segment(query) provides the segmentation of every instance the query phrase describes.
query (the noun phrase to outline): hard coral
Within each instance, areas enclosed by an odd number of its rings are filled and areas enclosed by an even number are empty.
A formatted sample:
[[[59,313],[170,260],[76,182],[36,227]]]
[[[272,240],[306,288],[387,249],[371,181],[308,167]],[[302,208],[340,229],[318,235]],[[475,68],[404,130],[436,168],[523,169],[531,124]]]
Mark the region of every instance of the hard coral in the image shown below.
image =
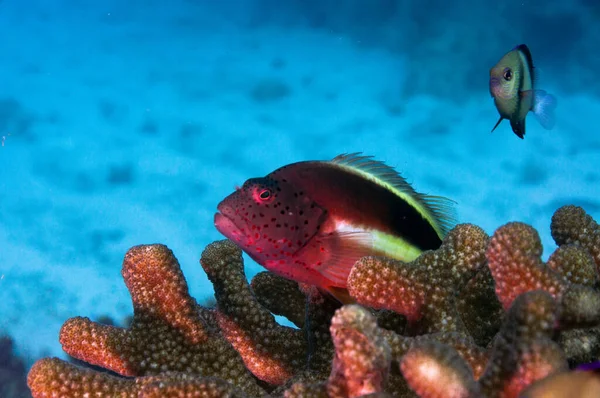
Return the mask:
[[[425,333],[452,331],[466,331],[456,308],[456,294],[485,262],[485,249],[489,238],[482,229],[473,225],[464,224],[456,227],[448,234],[438,250],[426,252],[411,263],[406,263],[396,260],[374,257],[365,257],[356,263],[348,278],[348,288],[350,293],[360,303],[371,307],[388,309],[404,315],[408,318],[411,328],[416,328]]]
[[[195,300],[189,296],[187,285],[176,259],[168,248],[162,245],[135,246],[127,252],[123,265],[122,273],[132,298],[134,310],[133,321],[128,329],[94,323],[87,318],[78,317],[70,319],[61,328],[60,341],[65,351],[73,357],[110,370],[124,376],[142,376],[157,375],[166,372],[179,372],[206,377],[218,377],[237,386],[248,394],[259,395],[263,392],[244,364],[241,357],[217,330],[211,330]]]
[[[564,326],[573,325],[580,327],[586,325],[593,325],[600,323],[600,294],[592,287],[570,282],[576,280],[589,283],[595,279],[586,257],[590,255],[573,248],[560,248],[551,256],[550,267],[541,261],[542,248],[539,236],[533,228],[525,224],[513,222],[501,227],[494,233],[487,251],[489,266],[496,283],[496,293],[505,308],[509,307],[514,299],[524,292],[538,289],[545,290],[562,304],[560,321]]]
[[[558,346],[551,339],[555,303],[551,296],[543,292],[531,292],[519,297],[512,306],[506,320],[493,345],[491,357],[481,378],[476,382],[471,369],[452,347],[433,341],[416,343],[402,359],[401,366],[404,375],[413,389],[423,396],[455,397],[482,396],[492,397],[496,396],[507,397],[517,396],[521,390],[532,382],[542,378],[555,371],[565,369],[566,363]]]
[[[28,378],[28,383],[34,396],[63,396],[67,397],[84,396],[91,394],[107,396],[149,397],[194,397],[198,396],[221,397],[247,397],[242,391],[225,381],[217,378],[201,377],[185,373],[165,372],[155,376],[148,376],[133,378],[122,378],[84,368],[79,367],[55,358],[47,358],[36,362],[32,368]]]
[[[222,334],[240,354],[249,370],[262,380],[275,385],[280,385],[306,366],[307,355],[307,343],[301,330],[283,326],[277,323],[273,315],[256,300],[244,274],[241,250],[232,241],[220,241],[209,245],[202,254],[201,264],[213,284],[218,305],[217,318]]]
[[[574,244],[583,248],[591,254],[595,262],[597,269],[600,270],[600,225],[580,207],[570,205],[562,207],[556,211],[552,218],[551,227],[551,232],[554,239],[558,245]]]
[[[68,354],[121,375],[85,368],[54,358],[38,360],[29,373],[28,384],[34,397],[82,395],[243,397],[248,396],[324,397],[393,396],[453,397],[457,396],[516,397],[530,385],[535,394],[542,394],[571,367],[600,357],[600,307],[597,264],[598,226],[582,209],[568,207],[557,210],[551,228],[559,247],[544,264],[538,234],[526,224],[510,223],[498,229],[491,239],[479,228],[465,223],[452,230],[437,250],[426,252],[410,264],[379,257],[366,257],[357,262],[349,275],[348,287],[358,304],[343,306],[311,286],[297,284],[269,273],[261,273],[249,284],[244,274],[241,250],[228,240],[213,243],[202,253],[201,264],[215,288],[216,309],[201,307],[189,296],[186,282],[172,253],[163,245],[136,246],[127,253],[122,272],[134,302],[134,319],[128,329],[102,325],[80,317],[67,320],[61,331],[60,340]],[[275,322],[273,312],[287,317],[301,329],[286,327]]]
[[[390,349],[377,326],[376,318],[365,309],[356,305],[348,305],[338,310],[331,322],[331,333],[336,349],[332,370],[327,382],[316,384],[296,383],[285,394],[285,398],[315,396],[346,397],[357,397],[382,392],[389,372],[391,358]]]

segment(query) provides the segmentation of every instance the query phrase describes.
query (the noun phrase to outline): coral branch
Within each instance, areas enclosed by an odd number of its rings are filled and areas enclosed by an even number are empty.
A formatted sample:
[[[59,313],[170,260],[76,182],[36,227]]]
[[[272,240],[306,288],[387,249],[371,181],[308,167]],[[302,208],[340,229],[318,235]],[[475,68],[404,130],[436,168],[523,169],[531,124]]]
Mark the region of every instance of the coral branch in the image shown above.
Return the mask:
[[[313,396],[318,397],[356,397],[383,392],[384,386],[388,376],[391,358],[390,349],[377,326],[375,318],[365,309],[357,305],[347,305],[338,310],[332,320],[330,328],[336,351],[331,374],[327,383],[313,384],[297,383],[284,395],[288,398]]]
[[[170,371],[183,372],[203,376],[214,376],[233,383],[248,393],[260,394],[261,390],[246,368],[238,353],[217,331],[212,331],[201,315],[202,311],[188,292],[188,288],[177,261],[169,249],[164,245],[134,246],[125,256],[122,273],[131,294],[134,308],[134,316],[130,328],[124,329],[102,325],[81,317],[69,319],[61,329],[60,340],[65,352],[83,361],[109,369],[126,376],[140,376],[155,375]]]
[[[305,311],[306,307],[306,296],[301,290],[296,282],[284,278],[269,272],[262,272],[255,275],[251,282],[251,287],[257,298],[260,304],[274,314],[284,316],[301,329],[304,325],[306,315]]]
[[[480,395],[480,386],[475,382],[471,368],[465,363],[455,350],[437,341],[427,340],[415,344],[403,358],[401,362],[401,369],[405,378],[419,396],[428,397],[466,398]]]
[[[211,243],[202,254],[201,264],[215,288],[215,294],[218,304],[218,320],[223,334],[240,354],[249,370],[260,379],[275,385],[282,384],[307,365],[307,343],[302,331],[279,325],[272,314],[258,303],[248,283],[243,270],[242,252],[232,241],[225,240]]]
[[[150,398],[187,397],[216,397],[243,398],[247,395],[234,386],[222,380],[214,378],[204,378],[183,373],[163,373],[157,376],[149,376],[134,378],[122,378],[99,372],[90,369],[82,368],[56,358],[47,358],[36,362],[30,371],[28,378],[28,384],[34,397],[55,396],[73,397],[82,396],[112,396]]]
[[[494,342],[492,350],[492,355],[484,373],[479,381],[486,396],[497,396],[516,397],[522,389],[534,381],[538,380],[556,371],[566,369],[567,365],[563,354],[558,345],[551,340],[558,312],[557,305],[550,294],[542,291],[532,291],[519,296],[514,302],[508,313],[504,324]]]
[[[561,305],[561,316],[560,321],[563,327],[596,325],[600,322],[600,293],[588,286],[571,283],[568,279],[577,278],[591,278],[589,270],[579,270],[573,269],[586,262],[585,257],[579,250],[562,249],[559,253],[552,257],[552,269],[541,261],[542,247],[538,232],[530,226],[522,223],[512,222],[501,227],[496,230],[490,242],[487,252],[488,264],[496,283],[496,293],[504,308],[508,308],[519,295],[529,291],[538,290],[544,290],[553,296]],[[555,272],[554,268],[562,273]]]
[[[580,207],[571,205],[561,207],[556,211],[552,218],[551,225],[551,233],[555,241],[558,245],[575,244],[585,248],[592,256],[598,269],[600,270],[600,225]]]
[[[454,228],[447,236],[438,250],[426,252],[410,263],[379,257],[366,257],[358,261],[352,269],[348,278],[348,288],[351,295],[361,304],[376,308],[388,309],[407,316],[413,333],[425,333],[455,331],[467,333],[456,307],[456,295],[473,275],[485,262],[485,253],[488,237],[481,228],[468,224],[462,224]]]

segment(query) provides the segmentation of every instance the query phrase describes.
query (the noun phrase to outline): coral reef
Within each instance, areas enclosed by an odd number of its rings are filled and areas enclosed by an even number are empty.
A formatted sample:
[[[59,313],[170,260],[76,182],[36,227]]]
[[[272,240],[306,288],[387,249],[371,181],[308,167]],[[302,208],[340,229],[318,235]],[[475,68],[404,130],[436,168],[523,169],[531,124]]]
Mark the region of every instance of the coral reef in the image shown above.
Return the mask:
[[[216,307],[202,307],[189,295],[187,284],[171,251],[163,245],[135,246],[125,256],[122,273],[134,303],[134,318],[127,328],[105,325],[80,317],[69,319],[60,331],[60,341],[67,354],[107,371],[73,364],[56,358],[39,359],[30,370],[27,381],[33,396],[113,395],[151,397],[241,397],[248,396],[323,397],[395,396],[408,397],[516,397],[527,389],[538,397],[563,378],[577,379],[583,371],[570,370],[583,363],[597,360],[600,355],[600,293],[598,289],[598,270],[600,266],[600,227],[581,207],[564,206],[553,215],[551,233],[559,246],[545,263],[541,258],[541,244],[536,231],[526,224],[511,222],[497,229],[490,238],[480,227],[461,223],[448,234],[438,249],[425,252],[410,264],[381,257],[366,257],[356,262],[348,278],[348,291],[357,303],[344,306],[311,286],[298,284],[264,271],[247,282],[240,249],[228,239],[210,244],[202,254],[200,263],[215,288]],[[275,321],[274,314],[285,316],[298,328],[283,326]],[[584,394],[599,386],[594,380],[578,389]]]

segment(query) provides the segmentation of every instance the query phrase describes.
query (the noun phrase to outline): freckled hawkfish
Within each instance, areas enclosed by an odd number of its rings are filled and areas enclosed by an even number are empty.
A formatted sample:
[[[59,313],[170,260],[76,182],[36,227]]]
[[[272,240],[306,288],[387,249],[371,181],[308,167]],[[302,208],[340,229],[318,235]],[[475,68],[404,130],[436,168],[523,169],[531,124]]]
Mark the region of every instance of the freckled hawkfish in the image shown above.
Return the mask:
[[[346,283],[349,272],[356,261],[366,255],[381,255],[405,261],[411,261],[424,251],[438,248],[443,238],[454,223],[453,201],[445,198],[418,193],[392,168],[370,157],[357,154],[343,154],[329,161],[305,161],[284,166],[261,178],[251,178],[220,203],[214,220],[216,228],[225,236],[235,242],[256,262],[272,272],[289,279],[312,285],[329,292],[340,301],[348,302]]]

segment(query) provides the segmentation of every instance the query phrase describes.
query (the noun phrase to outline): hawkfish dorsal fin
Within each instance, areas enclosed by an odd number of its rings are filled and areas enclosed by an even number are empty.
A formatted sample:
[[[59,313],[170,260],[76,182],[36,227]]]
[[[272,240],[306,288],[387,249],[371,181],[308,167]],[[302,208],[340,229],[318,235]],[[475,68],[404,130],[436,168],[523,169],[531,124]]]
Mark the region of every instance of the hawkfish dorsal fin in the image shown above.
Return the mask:
[[[408,182],[393,168],[380,161],[376,160],[371,156],[365,156],[360,153],[342,154],[337,156],[330,162],[349,169],[355,172],[383,187],[391,191],[411,205],[416,210],[432,225],[441,240],[456,223],[456,218],[454,206],[456,202],[444,197],[427,195],[416,192]]]

